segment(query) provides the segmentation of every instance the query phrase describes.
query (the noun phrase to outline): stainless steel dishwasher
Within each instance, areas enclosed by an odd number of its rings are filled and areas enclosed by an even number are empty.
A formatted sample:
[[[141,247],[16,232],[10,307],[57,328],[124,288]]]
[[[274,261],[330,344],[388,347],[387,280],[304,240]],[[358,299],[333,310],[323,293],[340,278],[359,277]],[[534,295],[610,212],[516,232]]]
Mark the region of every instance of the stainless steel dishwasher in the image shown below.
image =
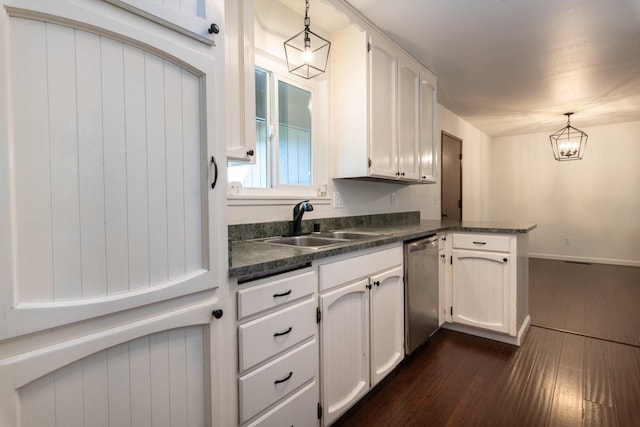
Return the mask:
[[[422,239],[406,243],[404,247],[405,307],[405,353],[410,354],[434,333],[439,328],[439,303],[438,290],[439,286],[438,239],[435,234]]]

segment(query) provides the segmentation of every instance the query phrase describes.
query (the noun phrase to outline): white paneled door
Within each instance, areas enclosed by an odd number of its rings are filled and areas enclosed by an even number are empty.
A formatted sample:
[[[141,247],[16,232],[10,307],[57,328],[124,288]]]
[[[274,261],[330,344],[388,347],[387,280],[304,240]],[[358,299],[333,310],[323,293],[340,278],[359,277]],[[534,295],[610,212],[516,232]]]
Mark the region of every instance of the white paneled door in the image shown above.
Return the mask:
[[[216,425],[211,413],[212,373],[216,365],[217,329],[212,311],[220,306],[219,281],[225,276],[219,256],[224,233],[217,211],[223,206],[212,185],[217,172],[214,158],[225,157],[214,142],[220,135],[216,74],[223,69],[212,45],[187,33],[184,15],[193,15],[202,21],[213,15],[214,1],[179,2],[179,8],[151,1],[35,0],[0,0],[0,257],[0,425]]]
[[[11,134],[7,136],[6,179],[1,184],[10,195],[11,212],[0,226],[12,245],[4,250],[14,259],[10,269],[3,272],[2,309],[8,321],[0,326],[0,338],[14,336],[213,287],[217,285],[209,259],[207,159],[206,93],[213,63],[176,46],[174,52],[131,39],[138,31],[119,37],[101,28],[89,28],[60,19],[10,9],[5,21],[8,35],[4,45],[9,53],[8,102]]]
[[[114,4],[159,23],[203,43],[211,45],[215,44],[215,36],[217,30],[211,25],[217,18],[213,0],[105,0]]]

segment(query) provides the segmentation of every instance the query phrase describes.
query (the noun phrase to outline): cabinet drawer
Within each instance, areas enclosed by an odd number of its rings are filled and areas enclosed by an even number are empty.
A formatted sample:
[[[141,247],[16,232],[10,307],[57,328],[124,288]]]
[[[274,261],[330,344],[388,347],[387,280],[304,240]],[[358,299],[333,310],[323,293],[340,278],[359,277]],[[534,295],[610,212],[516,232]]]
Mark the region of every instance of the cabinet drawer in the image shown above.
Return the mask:
[[[239,355],[240,371],[242,372],[314,335],[316,331],[316,302],[314,298],[239,326],[238,331],[239,337]]]
[[[403,251],[401,246],[396,247],[365,255],[359,256],[325,265],[319,266],[320,284],[319,288],[321,292],[336,286],[345,284],[358,279],[369,276],[383,270],[402,265],[403,261]]]
[[[319,424],[317,416],[317,404],[319,399],[318,384],[315,380],[256,420],[246,427],[279,427],[286,426],[301,427],[316,426]]]
[[[240,412],[241,424],[246,421],[274,403],[285,397],[296,389],[316,376],[317,372],[319,352],[316,339],[292,351],[256,370],[239,378]]]
[[[277,279],[264,279],[263,284],[238,291],[238,320],[263,311],[274,308],[284,304],[314,293],[317,287],[317,278],[315,269],[305,272]]]
[[[510,250],[510,236],[503,235],[483,234],[453,234],[452,238],[453,248],[467,249],[484,250],[490,251],[509,252]]]

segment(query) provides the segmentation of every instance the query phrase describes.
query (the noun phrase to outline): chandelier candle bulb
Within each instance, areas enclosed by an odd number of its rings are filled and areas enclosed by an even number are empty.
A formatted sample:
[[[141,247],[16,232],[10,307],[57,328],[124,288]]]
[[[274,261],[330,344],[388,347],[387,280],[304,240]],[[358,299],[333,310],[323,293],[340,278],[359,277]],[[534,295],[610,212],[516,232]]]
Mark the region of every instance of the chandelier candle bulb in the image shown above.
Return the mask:
[[[585,148],[588,137],[586,133],[570,125],[570,117],[573,113],[569,112],[564,114],[567,116],[567,126],[561,129],[550,136],[551,144],[555,159],[559,161],[574,160],[579,160],[583,158]]]

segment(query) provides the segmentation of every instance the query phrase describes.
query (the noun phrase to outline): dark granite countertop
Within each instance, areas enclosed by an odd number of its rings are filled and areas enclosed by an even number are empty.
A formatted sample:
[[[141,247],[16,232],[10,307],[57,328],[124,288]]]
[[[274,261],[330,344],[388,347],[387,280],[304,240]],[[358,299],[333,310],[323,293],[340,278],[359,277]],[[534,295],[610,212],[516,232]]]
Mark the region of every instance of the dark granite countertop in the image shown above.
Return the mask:
[[[430,220],[424,220],[414,223],[399,223],[351,227],[347,229],[383,234],[374,238],[363,240],[355,240],[316,249],[268,244],[253,240],[233,241],[230,256],[229,277],[249,278],[284,271],[308,264],[314,260],[403,241],[407,241],[444,231],[456,231],[515,234],[528,232],[537,227],[535,223],[465,221],[461,222]]]

